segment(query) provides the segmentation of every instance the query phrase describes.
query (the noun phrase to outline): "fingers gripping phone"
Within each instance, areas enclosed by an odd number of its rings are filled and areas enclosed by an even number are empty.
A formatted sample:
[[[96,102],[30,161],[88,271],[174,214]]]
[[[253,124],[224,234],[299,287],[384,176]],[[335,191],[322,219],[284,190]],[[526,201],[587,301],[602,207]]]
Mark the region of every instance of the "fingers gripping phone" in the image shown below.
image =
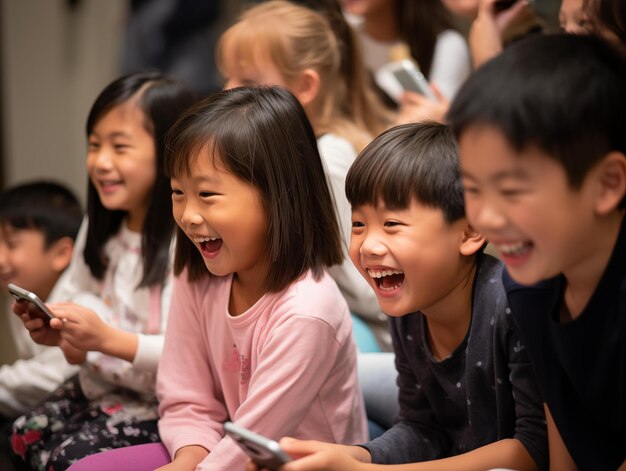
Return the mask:
[[[275,471],[282,465],[292,461],[291,457],[285,453],[277,442],[250,431],[231,422],[224,423],[224,432],[228,435],[236,442],[257,465]]]
[[[399,62],[388,64],[390,70],[395,78],[402,86],[404,90],[411,91],[421,94],[432,100],[437,100],[435,95],[423,74],[411,60],[406,60],[406,59]]]
[[[9,291],[16,301],[26,301],[36,306],[41,313],[41,317],[49,323],[50,319],[56,318],[55,316],[40,298],[35,294],[25,289],[11,283],[9,283],[7,287]]]
[[[375,74],[375,80],[378,86],[397,102],[400,102],[403,92],[408,91],[414,92],[423,95],[429,99],[436,101],[437,97],[432,90],[427,80],[414,62],[408,58],[402,60],[390,62],[382,66]]]

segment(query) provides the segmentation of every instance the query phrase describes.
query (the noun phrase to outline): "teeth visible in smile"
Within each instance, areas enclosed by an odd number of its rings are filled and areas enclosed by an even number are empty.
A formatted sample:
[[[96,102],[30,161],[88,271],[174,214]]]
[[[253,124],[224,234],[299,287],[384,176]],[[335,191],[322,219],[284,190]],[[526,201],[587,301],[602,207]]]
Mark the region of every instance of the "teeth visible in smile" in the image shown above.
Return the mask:
[[[205,242],[214,241],[220,239],[217,237],[195,237],[194,236],[193,241],[197,243],[201,243]]]
[[[498,244],[497,248],[502,254],[507,255],[519,255],[527,251],[530,246],[530,242],[519,242],[515,243],[503,244]]]
[[[392,270],[377,270],[367,269],[368,274],[373,278],[381,278],[387,276],[400,274],[404,274],[403,273],[402,271]]]

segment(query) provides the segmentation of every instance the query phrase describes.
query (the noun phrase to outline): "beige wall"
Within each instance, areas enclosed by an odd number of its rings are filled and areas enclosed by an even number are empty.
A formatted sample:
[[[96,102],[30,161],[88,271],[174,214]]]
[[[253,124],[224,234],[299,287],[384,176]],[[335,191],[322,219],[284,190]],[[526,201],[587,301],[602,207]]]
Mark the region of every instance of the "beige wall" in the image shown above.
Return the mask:
[[[7,320],[9,301],[8,296],[1,292],[0,297],[0,365],[12,362],[16,359],[15,347],[11,337]],[[3,314],[6,310],[7,315]]]
[[[126,0],[82,0],[76,10],[71,11],[64,0],[0,0],[2,76],[2,91],[5,184],[9,185],[34,178],[50,178],[67,184],[84,200],[87,179],[84,169],[85,142],[84,129],[86,116],[93,100],[99,91],[117,75],[117,59]],[[6,321],[8,301],[5,296],[0,296],[0,365],[15,356]]]
[[[94,96],[116,75],[117,59],[125,4],[125,0],[82,0],[76,10],[70,10],[64,0],[1,0],[3,77],[3,105],[6,183],[11,184],[33,178],[53,178],[69,184],[81,197],[85,194],[86,180],[83,161],[85,145],[84,130],[85,118]]]

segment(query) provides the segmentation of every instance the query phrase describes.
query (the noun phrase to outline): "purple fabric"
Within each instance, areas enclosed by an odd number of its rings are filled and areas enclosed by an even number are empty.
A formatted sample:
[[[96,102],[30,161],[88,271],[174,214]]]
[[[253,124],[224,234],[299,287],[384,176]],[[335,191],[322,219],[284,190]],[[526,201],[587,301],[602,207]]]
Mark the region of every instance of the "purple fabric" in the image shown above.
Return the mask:
[[[69,467],[67,471],[108,471],[113,469],[117,471],[152,471],[156,468],[163,466],[171,462],[170,457],[165,447],[160,443],[138,445],[106,451],[94,454],[80,460]]]

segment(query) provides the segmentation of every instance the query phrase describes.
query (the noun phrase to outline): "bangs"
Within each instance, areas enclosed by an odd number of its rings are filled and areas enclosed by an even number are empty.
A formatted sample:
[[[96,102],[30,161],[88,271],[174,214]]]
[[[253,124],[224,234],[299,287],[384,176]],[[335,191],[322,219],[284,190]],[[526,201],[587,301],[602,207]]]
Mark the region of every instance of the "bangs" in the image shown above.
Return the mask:
[[[416,188],[415,181],[417,176],[408,174],[393,153],[382,150],[376,154],[376,158],[361,158],[366,156],[367,147],[350,170],[346,183],[346,195],[352,207],[367,205],[375,207],[382,203],[390,209],[403,209],[408,207],[411,198],[415,196]],[[374,153],[374,149],[369,149]]]
[[[192,168],[199,159],[205,158],[215,164],[215,158],[220,159],[230,171],[234,171],[230,167],[229,163],[225,156],[234,154],[226,150],[228,142],[232,142],[232,131],[217,120],[202,120],[192,111],[184,116],[174,125],[168,134],[164,159],[164,172],[167,178],[177,178],[191,175]]]
[[[203,154],[210,158],[215,155],[216,148],[214,139],[207,140],[206,136],[197,133],[194,135],[188,135],[191,133],[184,132],[179,134],[169,141],[166,150],[164,162],[164,173],[167,178],[177,178],[191,175],[192,167]]]
[[[222,165],[224,169],[243,181],[256,187],[260,192],[265,203],[269,197],[267,188],[261,181],[263,162],[267,157],[269,150],[263,135],[267,133],[260,130],[259,121],[263,117],[253,110],[258,104],[251,102],[229,109],[211,106],[211,97],[200,102],[181,117],[168,134],[164,164],[165,175],[169,178],[175,178],[191,175],[193,167],[198,159],[205,158],[216,166]],[[236,89],[221,92],[228,95]]]
[[[346,196],[353,208],[364,205],[375,207],[384,204],[388,209],[395,210],[406,209],[413,199],[419,203],[432,208],[441,209],[447,222],[454,222],[464,216],[463,190],[461,183],[457,147],[453,136],[446,126],[434,123],[424,123],[398,126],[387,131],[370,143],[357,158],[347,174],[346,183]]]

